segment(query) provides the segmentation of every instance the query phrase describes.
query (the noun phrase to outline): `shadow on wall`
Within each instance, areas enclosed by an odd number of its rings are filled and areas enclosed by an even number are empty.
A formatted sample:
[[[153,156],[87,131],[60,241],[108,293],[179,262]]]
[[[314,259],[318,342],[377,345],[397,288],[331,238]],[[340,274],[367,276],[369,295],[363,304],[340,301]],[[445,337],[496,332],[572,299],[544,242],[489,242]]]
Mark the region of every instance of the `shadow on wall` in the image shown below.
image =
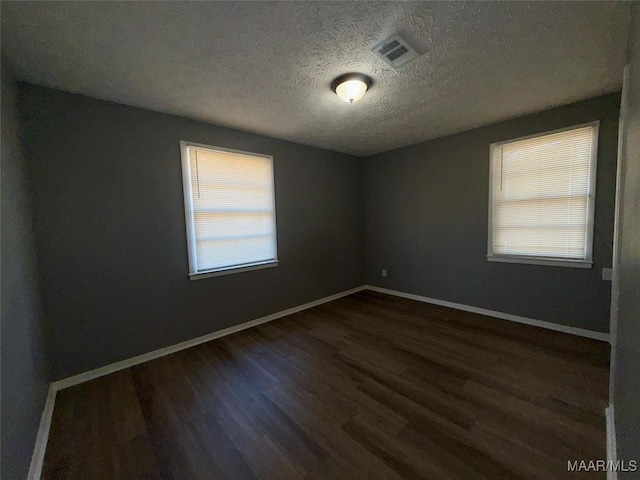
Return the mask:
[[[32,218],[25,161],[20,146],[20,127],[16,101],[15,79],[7,60],[2,55],[1,64],[1,133],[2,137],[1,152],[2,173],[1,184],[1,290],[2,294],[0,335],[1,341],[2,388],[1,393],[1,431],[2,445],[1,452],[2,478],[11,479],[26,478],[48,387],[48,378],[46,377],[42,335],[43,323],[32,229]]]

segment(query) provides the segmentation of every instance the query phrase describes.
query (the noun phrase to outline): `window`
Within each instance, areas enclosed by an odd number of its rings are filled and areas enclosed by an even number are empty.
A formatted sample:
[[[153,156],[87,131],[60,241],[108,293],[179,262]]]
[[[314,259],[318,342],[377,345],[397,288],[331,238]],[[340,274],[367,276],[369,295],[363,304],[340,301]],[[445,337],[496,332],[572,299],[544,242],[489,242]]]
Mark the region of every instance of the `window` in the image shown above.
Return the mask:
[[[567,266],[590,268],[592,263],[592,249],[598,122],[491,145],[488,257],[488,261],[495,261]]]
[[[269,156],[230,150],[186,142],[181,142],[183,181],[189,261],[189,276],[193,279],[276,266],[277,262],[276,229],[273,170],[273,159]]]

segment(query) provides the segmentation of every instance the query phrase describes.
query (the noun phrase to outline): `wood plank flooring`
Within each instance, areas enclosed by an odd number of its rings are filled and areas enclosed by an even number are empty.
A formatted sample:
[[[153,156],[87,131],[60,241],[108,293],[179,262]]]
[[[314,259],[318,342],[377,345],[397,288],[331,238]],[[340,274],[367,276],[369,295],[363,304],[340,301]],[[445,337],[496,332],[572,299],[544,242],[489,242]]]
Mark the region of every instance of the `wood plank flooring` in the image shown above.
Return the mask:
[[[255,479],[260,480],[345,479],[524,479],[605,478],[604,474],[567,472],[567,460],[605,459],[605,421],[603,415],[607,402],[609,349],[606,343],[366,291],[58,392],[43,473],[45,479]]]

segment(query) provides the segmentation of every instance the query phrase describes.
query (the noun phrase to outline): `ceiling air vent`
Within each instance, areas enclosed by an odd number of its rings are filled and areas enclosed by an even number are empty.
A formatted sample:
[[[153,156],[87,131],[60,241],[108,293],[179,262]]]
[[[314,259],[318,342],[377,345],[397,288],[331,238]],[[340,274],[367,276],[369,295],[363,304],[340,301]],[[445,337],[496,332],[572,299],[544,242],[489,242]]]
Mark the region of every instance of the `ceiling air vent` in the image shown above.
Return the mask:
[[[418,57],[419,55],[410,45],[397,34],[390,37],[374,47],[372,51],[374,54],[395,69],[396,69],[408,63]]]

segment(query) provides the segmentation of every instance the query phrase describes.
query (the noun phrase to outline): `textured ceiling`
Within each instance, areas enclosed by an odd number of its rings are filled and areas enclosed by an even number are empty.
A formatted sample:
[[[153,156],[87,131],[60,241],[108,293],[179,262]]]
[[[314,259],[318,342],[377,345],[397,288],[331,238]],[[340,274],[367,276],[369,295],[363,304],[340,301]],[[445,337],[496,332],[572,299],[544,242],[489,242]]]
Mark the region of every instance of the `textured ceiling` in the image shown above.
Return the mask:
[[[20,78],[29,82],[343,152],[368,155],[619,89],[626,44],[629,4],[592,2],[525,3],[491,2],[293,2],[2,2],[2,49]],[[397,31],[423,55],[397,72],[372,55],[371,47]],[[348,71],[364,72],[374,78],[374,85],[362,100],[350,106],[328,89],[333,78]]]

